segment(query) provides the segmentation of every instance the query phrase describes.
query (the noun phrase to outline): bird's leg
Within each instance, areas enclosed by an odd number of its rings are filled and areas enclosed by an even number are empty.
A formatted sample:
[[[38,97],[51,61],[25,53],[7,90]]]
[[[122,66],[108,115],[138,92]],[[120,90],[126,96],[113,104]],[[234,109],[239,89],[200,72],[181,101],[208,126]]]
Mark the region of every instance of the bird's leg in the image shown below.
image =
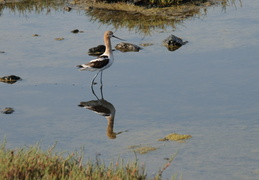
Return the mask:
[[[100,78],[101,88],[103,86],[102,79],[102,70],[101,72]]]
[[[97,77],[100,71],[94,76],[94,78],[92,80],[92,86],[93,86],[95,78]]]

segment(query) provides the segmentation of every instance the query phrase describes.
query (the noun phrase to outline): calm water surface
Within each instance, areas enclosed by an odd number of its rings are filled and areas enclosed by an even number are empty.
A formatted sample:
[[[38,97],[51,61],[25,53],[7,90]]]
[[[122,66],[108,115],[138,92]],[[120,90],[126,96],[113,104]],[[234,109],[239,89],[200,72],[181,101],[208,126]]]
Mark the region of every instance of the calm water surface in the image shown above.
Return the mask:
[[[210,8],[206,16],[199,18],[187,20],[174,31],[169,26],[167,31],[159,32],[153,32],[151,36],[144,36],[123,28],[116,30],[110,25],[103,25],[97,22],[90,22],[89,17],[82,12],[73,11],[69,12],[54,11],[47,15],[43,12],[39,14],[33,12],[22,15],[5,10],[0,18],[0,51],[6,51],[0,54],[0,76],[15,74],[24,79],[14,84],[0,83],[1,94],[0,99],[0,108],[13,107],[16,111],[10,115],[0,114],[0,139],[6,137],[9,147],[16,147],[35,144],[40,141],[43,147],[47,148],[57,142],[57,150],[70,151],[84,147],[86,158],[95,158],[96,153],[100,153],[102,158],[109,161],[120,157],[133,160],[135,155],[128,147],[134,145],[140,145],[159,147],[158,150],[142,155],[138,155],[139,160],[147,164],[148,171],[151,176],[166,163],[165,159],[178,152],[173,164],[164,173],[164,178],[170,178],[172,174],[177,172],[183,174],[183,179],[219,179],[223,180],[236,179],[259,179],[259,92],[259,20],[258,15],[259,1],[246,0],[234,7],[227,7],[226,12],[219,8]],[[116,111],[113,132],[129,131],[118,134],[116,139],[110,139],[106,134],[108,122],[106,118],[91,111],[77,106],[82,102],[97,100],[90,90],[90,83],[94,73],[77,71],[75,66],[93,59],[86,54],[89,48],[103,43],[102,37],[105,30],[113,30],[115,35],[135,44],[144,43],[154,43],[153,46],[146,47],[138,53],[123,53],[119,51],[114,51],[115,61],[113,66],[104,72],[104,85],[103,92],[105,100],[112,104]],[[163,40],[172,34],[181,37],[190,42],[176,51],[171,52],[161,45]],[[162,142],[156,141],[169,133],[189,134],[194,136],[185,143],[171,142]],[[69,31],[75,29],[83,30],[84,33],[74,34]],[[121,41],[112,39],[113,47]],[[64,41],[54,41],[58,37],[65,37]],[[97,84],[95,89],[98,96],[100,92]],[[40,34],[34,38],[32,34]]]

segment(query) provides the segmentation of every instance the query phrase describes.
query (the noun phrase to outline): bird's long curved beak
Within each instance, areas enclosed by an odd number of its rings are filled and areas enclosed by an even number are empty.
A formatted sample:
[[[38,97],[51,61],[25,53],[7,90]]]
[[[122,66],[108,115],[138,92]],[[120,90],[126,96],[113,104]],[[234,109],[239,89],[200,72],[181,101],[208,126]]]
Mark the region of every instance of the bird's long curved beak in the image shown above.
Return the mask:
[[[127,41],[126,40],[119,38],[113,35],[111,36],[113,37],[123,41]]]

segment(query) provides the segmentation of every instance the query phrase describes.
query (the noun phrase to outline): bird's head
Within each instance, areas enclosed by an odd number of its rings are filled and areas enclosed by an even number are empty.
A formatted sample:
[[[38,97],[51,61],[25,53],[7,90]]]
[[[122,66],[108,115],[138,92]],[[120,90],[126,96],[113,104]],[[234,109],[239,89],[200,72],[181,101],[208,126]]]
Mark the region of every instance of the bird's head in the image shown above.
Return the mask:
[[[114,35],[112,31],[106,31],[105,33],[105,37],[110,38],[112,38],[113,37],[123,41],[127,41],[126,40],[119,38]]]

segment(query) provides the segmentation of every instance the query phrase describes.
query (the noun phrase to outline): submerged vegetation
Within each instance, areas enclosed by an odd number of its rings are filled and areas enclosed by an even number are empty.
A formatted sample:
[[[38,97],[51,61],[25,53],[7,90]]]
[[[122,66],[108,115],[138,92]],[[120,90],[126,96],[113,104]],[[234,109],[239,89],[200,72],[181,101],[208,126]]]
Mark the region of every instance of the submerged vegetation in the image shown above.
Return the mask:
[[[208,7],[218,5],[225,9],[227,6],[235,4],[235,0],[0,0],[0,16],[2,13],[3,9],[7,8],[14,12],[18,11],[21,14],[25,14],[32,11],[40,13],[44,10],[47,14],[52,10],[65,10],[70,11],[72,9],[80,9],[85,10],[86,15],[89,16],[91,21],[107,25],[112,25],[114,29],[127,28],[132,31],[145,35],[148,35],[155,31],[167,30],[170,26],[173,30],[187,18],[205,16],[208,8]]]
[[[45,10],[47,9],[48,14],[50,11],[50,9],[58,10],[63,9],[64,4],[69,1],[67,0],[0,0],[0,16],[1,16],[3,9],[8,9],[12,11],[13,12],[18,12],[21,14],[25,14],[29,12],[35,12],[40,13]]]
[[[217,4],[221,3],[223,5],[227,3],[232,3],[236,0],[74,0],[74,1],[72,0],[73,4],[81,3],[79,4],[86,3],[98,4],[102,3],[109,4],[120,3],[124,3],[137,6],[142,6],[146,8],[165,7],[173,6],[188,5],[198,5],[196,6],[204,5],[204,3],[211,4]]]
[[[174,1],[174,5],[161,6],[154,6],[149,4],[141,5],[141,6],[130,3],[122,2],[120,1],[116,3],[106,3],[102,1],[97,1],[97,3],[82,0],[77,2],[81,8],[85,9],[86,13],[91,19],[91,21],[96,22],[107,25],[112,25],[115,29],[126,28],[130,31],[134,30],[136,32],[141,34],[148,35],[153,31],[159,30],[166,30],[170,26],[173,30],[176,29],[177,25],[182,24],[185,19],[193,17],[198,17],[205,16],[208,8],[211,6],[220,5],[224,10],[229,5],[234,3],[234,0],[200,0],[186,1],[188,0],[180,1]],[[150,0],[151,4],[152,4],[153,0]]]
[[[22,179],[26,180],[37,179],[83,179],[87,180],[112,179],[121,179],[140,180],[151,179],[158,180],[162,179],[162,175],[165,170],[169,167],[174,158],[174,156],[171,157],[162,169],[158,170],[156,176],[152,178],[148,178],[145,167],[144,165],[139,165],[137,159],[133,162],[124,163],[124,161],[120,159],[107,165],[101,161],[98,155],[96,156],[95,161],[89,161],[84,164],[84,159],[82,154],[74,153],[69,154],[66,158],[63,153],[54,152],[54,146],[45,151],[40,148],[39,143],[33,146],[15,149],[8,149],[5,142],[0,145],[0,173],[2,179]],[[177,175],[172,178],[177,180]]]

